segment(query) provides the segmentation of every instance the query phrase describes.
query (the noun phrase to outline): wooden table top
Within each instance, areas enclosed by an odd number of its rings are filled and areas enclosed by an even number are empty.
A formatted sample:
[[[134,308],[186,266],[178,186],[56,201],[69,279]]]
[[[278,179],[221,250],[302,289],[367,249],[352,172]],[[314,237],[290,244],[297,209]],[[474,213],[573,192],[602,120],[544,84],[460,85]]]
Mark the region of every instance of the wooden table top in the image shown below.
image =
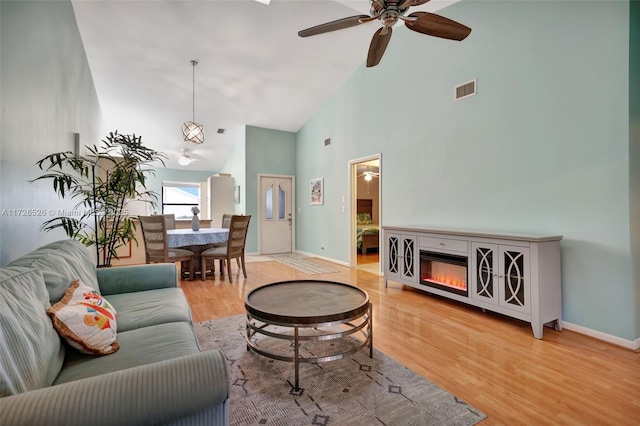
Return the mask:
[[[343,320],[357,317],[365,313],[369,307],[369,297],[366,292],[356,287],[346,284],[337,282],[316,280],[293,280],[268,284],[250,291],[245,298],[245,308],[250,314],[266,320],[286,324],[316,324]]]

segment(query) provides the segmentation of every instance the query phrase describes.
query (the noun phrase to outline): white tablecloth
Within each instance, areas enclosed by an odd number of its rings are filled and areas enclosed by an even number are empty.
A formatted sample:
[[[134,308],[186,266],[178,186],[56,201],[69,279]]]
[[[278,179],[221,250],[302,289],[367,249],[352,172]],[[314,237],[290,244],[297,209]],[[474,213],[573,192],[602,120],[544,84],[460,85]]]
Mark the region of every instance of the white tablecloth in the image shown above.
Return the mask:
[[[201,228],[197,232],[190,229],[177,229],[167,230],[167,243],[170,248],[176,248],[188,246],[204,245],[227,242],[228,236],[228,229],[224,228]]]

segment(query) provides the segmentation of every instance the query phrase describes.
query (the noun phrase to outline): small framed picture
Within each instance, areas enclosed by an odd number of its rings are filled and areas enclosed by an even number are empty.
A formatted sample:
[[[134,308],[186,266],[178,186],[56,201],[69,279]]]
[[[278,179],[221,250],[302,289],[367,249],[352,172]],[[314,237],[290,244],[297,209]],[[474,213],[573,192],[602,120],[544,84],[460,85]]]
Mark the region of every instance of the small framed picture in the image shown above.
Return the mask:
[[[324,190],[323,187],[323,178],[310,179],[310,205],[322,205],[323,203]]]
[[[235,204],[240,204],[240,186],[235,186],[234,189],[234,200]]]

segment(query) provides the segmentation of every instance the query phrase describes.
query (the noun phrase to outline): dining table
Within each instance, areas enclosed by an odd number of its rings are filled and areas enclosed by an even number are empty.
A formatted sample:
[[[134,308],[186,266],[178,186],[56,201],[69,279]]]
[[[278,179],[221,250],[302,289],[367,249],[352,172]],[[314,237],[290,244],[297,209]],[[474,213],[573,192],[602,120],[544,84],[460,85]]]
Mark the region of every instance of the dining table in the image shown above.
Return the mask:
[[[213,273],[213,269],[209,271],[202,271],[200,255],[203,251],[213,247],[217,244],[221,244],[227,242],[229,229],[227,228],[201,228],[196,231],[189,228],[185,229],[173,229],[167,230],[167,244],[169,248],[177,248],[186,249],[192,251],[196,254],[194,269],[196,274],[202,274]],[[183,277],[187,272],[183,271]]]
[[[167,230],[167,243],[169,248],[182,248],[190,246],[202,246],[226,242],[228,238],[228,228],[200,228],[199,230],[195,231],[191,229],[173,229]]]

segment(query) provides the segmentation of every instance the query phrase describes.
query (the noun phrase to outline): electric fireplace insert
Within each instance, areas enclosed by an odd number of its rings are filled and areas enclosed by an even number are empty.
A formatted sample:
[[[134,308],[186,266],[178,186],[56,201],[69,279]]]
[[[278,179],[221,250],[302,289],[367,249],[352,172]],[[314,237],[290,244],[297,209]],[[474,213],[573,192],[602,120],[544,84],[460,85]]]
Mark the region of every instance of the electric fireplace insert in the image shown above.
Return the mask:
[[[420,284],[464,296],[468,297],[468,284],[467,280],[468,272],[468,257],[464,256],[438,252],[424,251],[420,250]]]

